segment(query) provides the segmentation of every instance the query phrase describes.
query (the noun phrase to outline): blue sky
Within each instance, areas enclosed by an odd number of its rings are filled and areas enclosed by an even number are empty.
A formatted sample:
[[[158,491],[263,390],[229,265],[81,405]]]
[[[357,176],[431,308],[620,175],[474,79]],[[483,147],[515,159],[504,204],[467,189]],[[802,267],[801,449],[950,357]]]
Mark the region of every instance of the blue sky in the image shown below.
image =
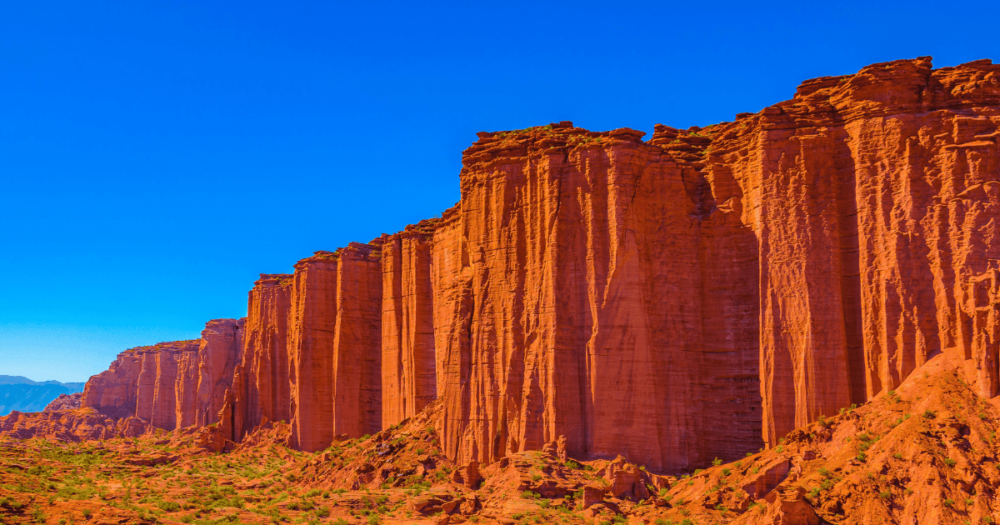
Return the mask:
[[[481,130],[514,129],[564,120],[595,130],[629,127],[651,132],[654,124],[707,125],[787,99],[804,78],[851,73],[870,63],[932,54],[938,67],[984,58],[1000,59],[996,3],[957,10],[939,2],[858,3],[476,2],[444,3],[336,2],[54,2],[34,0],[0,3],[0,275],[0,374],[78,382],[102,370],[126,347],[197,337],[207,319],[246,315],[246,294],[259,273],[290,272],[295,261],[319,250],[370,239],[440,213],[457,201],[461,153]]]

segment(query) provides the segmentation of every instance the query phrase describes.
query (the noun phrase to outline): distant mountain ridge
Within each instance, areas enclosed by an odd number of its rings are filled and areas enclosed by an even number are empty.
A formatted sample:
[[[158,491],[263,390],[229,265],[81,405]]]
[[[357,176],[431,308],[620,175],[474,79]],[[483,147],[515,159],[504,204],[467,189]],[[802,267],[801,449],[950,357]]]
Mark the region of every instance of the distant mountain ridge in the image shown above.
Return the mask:
[[[85,386],[86,382],[71,382],[65,383],[53,380],[37,382],[22,376],[18,376],[0,375],[0,385],[13,385],[17,384],[30,385],[58,385],[63,386],[72,390],[71,393],[82,392]]]
[[[71,394],[83,391],[86,382],[78,382],[64,383],[56,381],[49,381],[37,382],[21,376],[0,375],[0,416],[8,415],[11,411],[30,412],[40,412],[52,401],[62,394]]]

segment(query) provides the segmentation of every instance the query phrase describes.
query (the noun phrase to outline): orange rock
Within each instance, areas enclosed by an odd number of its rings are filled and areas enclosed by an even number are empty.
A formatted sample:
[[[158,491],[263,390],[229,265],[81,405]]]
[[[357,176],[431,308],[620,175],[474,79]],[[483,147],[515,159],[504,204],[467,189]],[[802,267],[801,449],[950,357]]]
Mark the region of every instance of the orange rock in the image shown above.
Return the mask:
[[[221,406],[225,389],[231,384],[234,365],[241,352],[243,320],[222,319],[209,321],[200,340],[171,342],[130,349],[120,354],[109,370],[92,377],[86,385],[81,404],[112,418],[125,418],[133,416],[149,422],[153,427],[169,430],[194,425],[202,426],[215,422]]]
[[[289,354],[292,379],[292,443],[302,450],[315,451],[328,447],[337,435],[355,437],[379,431],[381,426],[381,322],[382,276],[379,245],[352,243],[338,252],[320,252],[297,263],[291,301]]]
[[[81,408],[82,392],[77,392],[72,394],[61,394],[44,408],[43,412],[61,411],[68,410],[73,410]]]
[[[293,445],[307,451],[325,449],[340,435],[356,437],[405,421],[437,397],[434,428],[449,461],[486,465],[518,451],[541,449],[548,442],[560,458],[609,459],[620,455],[655,471],[678,472],[706,466],[712,459],[735,460],[812,421],[896,387],[918,367],[940,352],[966,360],[967,376],[984,396],[1000,395],[1000,68],[985,60],[933,71],[928,57],[869,66],[854,75],[806,80],[792,99],[718,125],[680,130],[658,124],[648,142],[635,129],[589,132],[566,122],[517,131],[485,133],[463,155],[460,202],[441,216],[367,243],[299,260],[292,285],[259,282],[251,296],[246,355],[237,367],[238,326],[208,329],[195,354],[187,343],[125,355],[88,383],[83,403],[115,418],[136,414],[160,427],[210,424],[222,408],[224,435],[236,440],[262,420],[289,417]],[[755,495],[775,481],[766,476],[746,482]]]
[[[0,435],[20,439],[28,439],[36,437],[53,438],[60,441],[75,442],[85,440],[101,440],[119,437],[135,437],[143,434],[150,428],[147,422],[133,416],[121,418],[113,418],[100,413],[93,409],[84,408],[67,410],[51,410],[35,413],[23,413],[15,411],[6,416],[0,417]]]
[[[240,440],[263,421],[290,421],[290,394],[287,344],[288,340],[287,327],[291,296],[292,274],[262,274],[249,294],[247,322],[244,329],[245,336],[243,358],[234,373],[231,389],[227,392],[220,420],[227,438],[234,441]]]
[[[983,61],[932,71],[929,57],[868,66],[855,75],[803,82],[794,99],[765,109],[760,114],[712,127],[712,146],[705,169],[716,202],[741,202],[741,222],[752,228],[758,239],[760,273],[761,385],[764,398],[763,433],[769,444],[792,429],[893,387],[933,354],[951,348],[977,360],[984,392],[995,391],[996,348],[974,342],[991,331],[987,314],[976,324],[978,308],[989,311],[994,288],[990,259],[1000,246],[989,240],[998,202],[1000,157],[995,138],[1000,120],[1000,68]]]
[[[120,354],[108,370],[92,377],[86,385],[81,405],[95,409],[102,414],[114,418],[139,417],[160,428],[173,429],[176,423],[176,383],[178,359],[182,354],[196,350],[198,341],[178,341],[130,349]]]
[[[218,422],[218,414],[222,408],[225,391],[231,386],[235,368],[241,357],[244,337],[243,330],[245,319],[220,319],[210,321],[203,330],[198,352],[198,390],[197,403],[193,409],[195,416],[195,426],[205,426]],[[185,406],[185,412],[190,410]]]
[[[564,123],[517,133],[485,133],[464,155],[461,208],[443,217],[435,232],[435,297],[439,387],[446,411],[441,427],[446,451],[461,462],[474,459],[487,463],[514,451],[536,449],[565,435],[567,455],[580,458],[624,456],[658,470],[676,470],[707,462],[714,457],[736,457],[760,447],[757,338],[755,261],[753,232],[705,202],[707,185],[699,179],[699,156],[709,139],[691,136],[678,151],[639,140],[643,133],[626,129],[593,134]],[[724,434],[709,431],[722,420],[728,429]]]
[[[382,362],[382,429],[415,415],[436,398],[435,346],[433,320],[433,291],[431,277],[431,260],[433,221],[422,221],[419,225],[409,226],[404,232],[382,237],[382,318],[381,322]]]

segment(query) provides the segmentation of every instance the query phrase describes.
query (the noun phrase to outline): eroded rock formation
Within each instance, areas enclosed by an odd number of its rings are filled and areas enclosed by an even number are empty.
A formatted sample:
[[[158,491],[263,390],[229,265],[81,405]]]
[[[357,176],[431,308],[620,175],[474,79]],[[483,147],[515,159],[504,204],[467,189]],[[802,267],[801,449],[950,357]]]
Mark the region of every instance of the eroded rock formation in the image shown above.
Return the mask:
[[[1000,172],[997,130],[1000,119],[1000,67],[981,61],[932,71],[929,57],[869,66],[854,76],[820,78],[802,83],[793,99],[712,129],[712,150],[707,154],[705,171],[714,202],[738,201],[743,209],[740,219],[757,234],[760,265],[761,383],[764,402],[764,437],[769,443],[798,426],[897,386],[911,371],[935,354],[948,349],[976,359],[984,395],[995,395],[996,351],[987,311],[976,329],[977,309],[991,310],[995,288],[990,273],[997,263],[996,223]]]
[[[78,392],[71,394],[61,394],[47,405],[43,410],[43,412],[48,412],[68,410],[75,410],[81,408],[82,392]]]
[[[357,436],[378,431],[381,427],[381,319],[382,279],[378,244],[351,243],[348,247],[332,252],[320,252],[296,264],[292,292],[292,306],[289,322],[289,346],[291,378],[292,444],[304,450],[314,451],[327,448],[338,435]]]
[[[109,370],[92,377],[86,385],[81,404],[112,418],[137,417],[150,423],[153,427],[168,430],[196,425],[203,426],[217,422],[225,391],[231,384],[235,365],[240,358],[243,344],[243,320],[221,319],[209,321],[199,340],[172,342],[130,349],[120,354]]]
[[[480,141],[465,152],[462,176],[462,205],[454,220],[460,222],[461,238],[451,267],[460,268],[458,282],[446,272],[439,288],[456,290],[458,312],[443,316],[439,371],[444,377],[439,393],[446,402],[442,424],[446,450],[461,462],[473,459],[488,463],[515,451],[536,449],[565,435],[569,455],[611,457],[620,453],[657,469],[673,469],[759,448],[760,404],[757,388],[757,287],[753,232],[706,203],[698,158],[689,148],[665,148],[641,141],[642,133],[628,129],[595,134],[565,123],[518,133],[480,133]],[[711,439],[709,429],[721,424],[727,427],[726,437]]]
[[[264,421],[290,421],[290,402],[288,356],[288,318],[291,302],[292,274],[262,274],[249,294],[247,319],[244,331],[244,350],[242,360],[234,372],[232,386],[226,393],[220,420],[227,438],[236,442]]]
[[[86,408],[73,409],[64,407],[57,407],[42,412],[26,413],[15,411],[4,417],[0,417],[0,437],[7,437],[19,439],[29,439],[37,437],[67,442],[76,442],[84,440],[102,440],[120,437],[134,437],[144,434],[151,428],[148,421],[134,416],[129,416],[121,418],[111,417]]]
[[[160,426],[210,423],[221,408],[228,437],[235,441],[263,420],[290,419],[292,444],[303,450],[322,450],[338,439],[372,433],[413,416],[434,399],[440,400],[436,426],[448,457],[462,464],[488,464],[506,455],[555,443],[573,458],[614,458],[619,454],[657,470],[680,471],[707,464],[712,458],[734,459],[816,419],[894,388],[927,359],[945,351],[966,360],[971,379],[984,397],[1000,394],[1000,228],[1000,68],[985,60],[933,71],[928,57],[869,66],[853,75],[804,81],[793,99],[712,127],[680,130],[658,124],[647,142],[640,131],[589,132],[567,122],[509,132],[485,133],[464,153],[460,203],[440,216],[370,242],[314,255],[296,263],[294,276],[263,276],[251,293],[244,357],[207,362],[202,348],[121,357],[88,385],[83,403],[114,415],[138,415]],[[176,416],[167,416],[171,388],[158,386],[156,377],[176,373]],[[236,349],[239,329],[226,324],[222,347]]]
[[[405,231],[381,238],[382,250],[382,267],[381,370],[382,405],[381,426],[385,428],[415,415],[436,398],[435,348],[433,316],[434,296],[431,275],[434,219],[409,227]]]

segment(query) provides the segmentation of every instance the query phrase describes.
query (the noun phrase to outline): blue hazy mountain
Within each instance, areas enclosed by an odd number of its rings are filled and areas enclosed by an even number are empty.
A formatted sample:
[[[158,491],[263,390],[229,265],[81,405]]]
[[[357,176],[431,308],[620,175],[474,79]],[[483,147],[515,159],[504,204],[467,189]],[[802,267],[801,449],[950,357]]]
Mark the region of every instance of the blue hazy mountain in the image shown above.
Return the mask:
[[[0,416],[8,415],[11,411],[32,412],[42,411],[49,403],[61,394],[70,394],[83,391],[85,383],[63,383],[56,381],[49,381],[37,382],[21,376],[0,375]]]

